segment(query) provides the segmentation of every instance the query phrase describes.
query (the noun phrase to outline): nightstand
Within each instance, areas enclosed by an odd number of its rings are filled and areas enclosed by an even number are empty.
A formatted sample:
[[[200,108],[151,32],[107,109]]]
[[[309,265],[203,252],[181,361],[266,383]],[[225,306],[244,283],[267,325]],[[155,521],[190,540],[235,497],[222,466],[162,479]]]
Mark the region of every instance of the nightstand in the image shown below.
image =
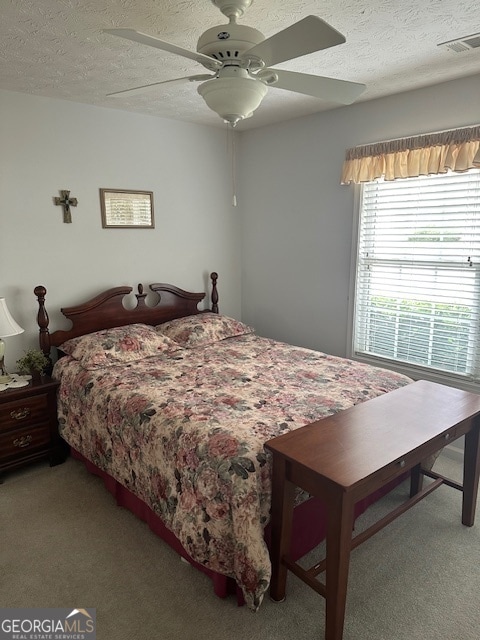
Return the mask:
[[[51,466],[65,462],[67,451],[66,445],[61,439],[58,433],[56,401],[56,396],[59,383],[48,377],[44,377],[41,382],[30,382],[28,386],[0,391],[0,483],[4,472],[43,458],[48,458]]]

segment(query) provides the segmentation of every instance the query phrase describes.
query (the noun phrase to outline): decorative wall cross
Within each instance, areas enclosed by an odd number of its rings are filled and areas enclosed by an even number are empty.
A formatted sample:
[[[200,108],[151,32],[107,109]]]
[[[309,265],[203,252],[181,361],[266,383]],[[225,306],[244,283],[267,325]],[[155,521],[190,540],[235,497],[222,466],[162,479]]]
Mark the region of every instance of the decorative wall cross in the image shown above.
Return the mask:
[[[55,205],[61,205],[64,209],[64,214],[63,223],[71,223],[72,221],[70,206],[77,206],[78,202],[77,198],[70,198],[70,190],[60,190],[61,197],[54,197]]]

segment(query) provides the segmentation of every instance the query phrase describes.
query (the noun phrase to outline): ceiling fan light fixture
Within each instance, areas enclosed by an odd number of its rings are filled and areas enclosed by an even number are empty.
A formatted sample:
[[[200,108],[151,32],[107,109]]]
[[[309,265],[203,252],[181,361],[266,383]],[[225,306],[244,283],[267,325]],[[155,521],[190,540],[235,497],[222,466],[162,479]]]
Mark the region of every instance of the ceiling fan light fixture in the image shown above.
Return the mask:
[[[234,126],[240,121],[251,116],[260,105],[267,92],[267,87],[261,81],[248,77],[221,77],[206,81],[198,86],[198,92],[203,98],[209,108],[215,112],[226,122]]]
[[[167,83],[201,81],[198,92],[203,98],[208,107],[233,127],[240,121],[251,116],[260,105],[267,92],[267,87],[298,93],[341,104],[351,104],[365,88],[365,85],[331,78],[271,68],[287,61],[338,45],[346,41],[344,36],[316,15],[309,15],[267,38],[258,29],[237,23],[237,19],[249,8],[254,0],[212,0],[213,4],[229,19],[228,24],[217,25],[206,30],[199,38],[195,52],[132,29],[123,28],[103,30],[107,33],[193,60],[211,71],[213,75],[198,74],[154,83],[120,91],[108,95],[124,95]],[[476,36],[472,36],[472,45]]]

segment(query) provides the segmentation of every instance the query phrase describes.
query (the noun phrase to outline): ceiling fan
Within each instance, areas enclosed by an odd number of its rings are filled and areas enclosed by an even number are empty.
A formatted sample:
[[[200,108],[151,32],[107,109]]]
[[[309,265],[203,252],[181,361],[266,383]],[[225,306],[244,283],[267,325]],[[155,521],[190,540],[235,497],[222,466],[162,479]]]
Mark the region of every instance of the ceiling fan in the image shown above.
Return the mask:
[[[251,116],[261,103],[269,87],[278,88],[304,94],[340,104],[350,104],[364,91],[365,85],[332,78],[269,68],[283,62],[346,42],[344,36],[317,16],[310,15],[268,38],[255,28],[236,23],[254,0],[211,0],[229,20],[229,23],[210,28],[201,35],[194,52],[132,29],[105,29],[106,33],[144,44],[191,59],[201,64],[212,73],[188,76],[141,86],[108,94],[112,96],[131,94],[162,84],[177,82],[201,82],[197,90],[208,106],[233,127],[240,121]]]

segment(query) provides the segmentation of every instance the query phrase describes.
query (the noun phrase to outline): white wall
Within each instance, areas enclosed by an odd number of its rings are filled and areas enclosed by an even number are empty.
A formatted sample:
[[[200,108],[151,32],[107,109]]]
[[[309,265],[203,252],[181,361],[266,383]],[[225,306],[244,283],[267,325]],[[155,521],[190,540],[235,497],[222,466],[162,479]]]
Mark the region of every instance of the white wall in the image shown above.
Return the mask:
[[[37,345],[36,311],[38,307],[32,291],[38,283],[46,286],[51,329],[69,327],[56,309],[81,302],[111,286],[169,282],[187,290],[204,291],[209,284],[207,274],[214,270],[219,272],[220,309],[226,313],[240,318],[240,281],[239,220],[237,210],[231,207],[231,182],[224,130],[10,92],[0,92],[0,295],[5,297],[12,315],[25,330],[24,334],[6,339],[6,366],[12,371],[24,349]],[[99,191],[101,187],[153,191],[156,228],[152,230],[104,230],[101,225]],[[72,209],[73,224],[63,224],[62,208],[52,204],[60,189],[70,189],[72,197],[78,197],[78,206]]]
[[[346,355],[348,327],[348,303],[355,187],[339,185],[345,150],[357,145],[480,123],[480,75],[418,90],[338,109],[243,133],[240,142],[239,200],[244,220],[242,242],[242,317],[263,335],[340,355]]]

